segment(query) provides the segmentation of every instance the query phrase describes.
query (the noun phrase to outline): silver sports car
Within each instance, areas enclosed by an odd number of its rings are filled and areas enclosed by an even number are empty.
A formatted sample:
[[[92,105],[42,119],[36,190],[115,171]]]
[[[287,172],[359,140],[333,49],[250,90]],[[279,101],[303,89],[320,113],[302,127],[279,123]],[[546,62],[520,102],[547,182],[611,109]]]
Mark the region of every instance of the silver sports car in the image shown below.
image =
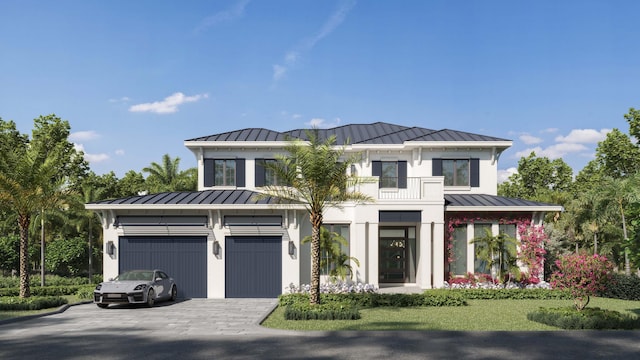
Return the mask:
[[[172,278],[163,271],[157,270],[136,270],[124,272],[114,279],[97,285],[94,291],[94,303],[101,308],[106,308],[110,304],[145,304],[149,307],[153,306],[156,300],[165,299],[173,301],[177,298],[177,286]]]

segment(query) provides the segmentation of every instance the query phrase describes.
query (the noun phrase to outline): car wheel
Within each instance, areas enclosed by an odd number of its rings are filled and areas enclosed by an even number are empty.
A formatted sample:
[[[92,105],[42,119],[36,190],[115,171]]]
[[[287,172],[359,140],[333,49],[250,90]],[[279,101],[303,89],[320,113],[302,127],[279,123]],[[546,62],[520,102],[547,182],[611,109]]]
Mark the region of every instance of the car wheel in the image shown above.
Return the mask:
[[[175,301],[177,297],[177,287],[174,285],[173,284],[171,291],[171,295],[170,299],[171,301]]]
[[[108,304],[97,303],[96,305],[100,308],[104,309],[108,307]]]
[[[149,289],[147,296],[147,301],[146,303],[147,307],[153,307],[155,300],[155,293],[153,289]]]

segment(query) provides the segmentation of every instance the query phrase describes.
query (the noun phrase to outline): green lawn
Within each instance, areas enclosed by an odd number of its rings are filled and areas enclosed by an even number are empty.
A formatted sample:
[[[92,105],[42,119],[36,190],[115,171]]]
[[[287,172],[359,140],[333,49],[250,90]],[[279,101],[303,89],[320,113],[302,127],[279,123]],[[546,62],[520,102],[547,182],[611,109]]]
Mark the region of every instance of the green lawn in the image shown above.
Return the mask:
[[[53,308],[39,310],[25,311],[0,311],[0,320],[2,320],[16,317],[33,315],[43,313],[50,312],[57,309],[58,307]],[[61,297],[67,298],[69,304],[77,303],[85,300],[79,299],[76,295],[69,295]]]
[[[469,306],[459,307],[380,308],[365,309],[361,310],[362,319],[356,320],[324,321],[320,320],[300,321],[290,321],[284,320],[284,310],[279,307],[268,317],[262,325],[266,327],[293,330],[319,330],[323,331],[342,330],[461,330],[484,331],[523,331],[562,330],[557,328],[526,320],[526,314],[541,307],[555,307],[572,306],[573,302],[569,300],[468,300]],[[592,298],[589,307],[598,307],[622,312],[640,316],[640,302],[601,298]]]

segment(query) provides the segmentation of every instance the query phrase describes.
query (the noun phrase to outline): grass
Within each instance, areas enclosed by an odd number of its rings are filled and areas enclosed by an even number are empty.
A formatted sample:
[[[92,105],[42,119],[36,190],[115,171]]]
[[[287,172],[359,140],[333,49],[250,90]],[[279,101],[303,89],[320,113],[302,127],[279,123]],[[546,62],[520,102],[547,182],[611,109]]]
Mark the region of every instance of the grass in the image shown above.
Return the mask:
[[[53,308],[28,311],[0,311],[0,320],[3,320],[16,317],[26,316],[33,315],[50,312],[57,309],[57,307]],[[78,303],[87,299],[81,299],[74,295],[68,295],[66,296],[61,296],[68,300],[68,304]]]
[[[526,318],[527,313],[542,307],[560,307],[573,305],[572,300],[468,300],[469,306],[463,307],[377,308],[361,310],[362,319],[356,320],[348,320],[326,321],[321,320],[291,321],[284,320],[284,309],[279,307],[263,322],[263,326],[271,328],[294,330],[309,330],[332,331],[355,330],[363,331],[384,330],[443,330],[466,331],[544,331],[561,329],[531,321]],[[593,298],[588,306],[619,311],[640,317],[640,302],[602,298]]]

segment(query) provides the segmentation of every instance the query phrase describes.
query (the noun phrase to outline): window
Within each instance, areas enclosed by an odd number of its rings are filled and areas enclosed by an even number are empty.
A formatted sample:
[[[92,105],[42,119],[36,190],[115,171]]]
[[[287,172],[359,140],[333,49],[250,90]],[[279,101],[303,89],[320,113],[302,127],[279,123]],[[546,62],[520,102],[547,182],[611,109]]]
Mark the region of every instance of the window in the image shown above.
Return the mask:
[[[350,258],[349,243],[350,238],[349,225],[333,224],[323,224],[323,227],[329,232],[324,236],[329,235],[326,239],[321,239],[321,265],[320,269],[321,275],[330,275],[337,267],[341,267],[343,271],[349,272],[346,267]],[[339,244],[340,254],[335,253],[331,254],[328,248],[329,245],[333,246],[333,251],[338,249],[334,246]],[[341,243],[340,241],[336,240],[331,241],[332,237],[337,235],[346,241],[346,243]],[[342,271],[338,271],[339,274]]]
[[[489,266],[487,260],[478,258],[478,251],[488,244],[478,241],[474,243],[474,251],[475,249],[474,258],[474,273],[490,274],[491,270]],[[487,236],[487,229],[491,234],[491,224],[474,224],[474,239],[483,238]]]
[[[215,159],[214,162],[214,186],[235,186],[236,172],[236,163],[234,159]]]
[[[452,251],[452,261],[450,264],[450,272],[454,275],[467,275],[467,266],[466,262],[467,256],[467,226],[468,225],[464,224],[459,226],[454,227],[452,243],[453,247],[451,251]]]
[[[444,177],[444,186],[469,186],[470,182],[470,168],[468,159],[442,159],[442,174]]]
[[[398,167],[397,162],[393,162],[383,161],[381,164],[381,170],[382,172],[380,178],[381,187],[386,188],[397,188],[398,172]]]
[[[245,187],[245,159],[240,158],[230,159],[210,159],[204,158],[204,187],[221,186],[226,186]]]
[[[264,159],[256,158],[255,161],[255,186],[259,187],[264,186],[281,185],[285,182],[279,180],[276,173],[272,167],[278,161],[274,159]]]
[[[407,161],[372,161],[372,176],[379,176],[379,188],[407,188]]]

